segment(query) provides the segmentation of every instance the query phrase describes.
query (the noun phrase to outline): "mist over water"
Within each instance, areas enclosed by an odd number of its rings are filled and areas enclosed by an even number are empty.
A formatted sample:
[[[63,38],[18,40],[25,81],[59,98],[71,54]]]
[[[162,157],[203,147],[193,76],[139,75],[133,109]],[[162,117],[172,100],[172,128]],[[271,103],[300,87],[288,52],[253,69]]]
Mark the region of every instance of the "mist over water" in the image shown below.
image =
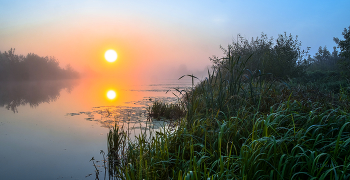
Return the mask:
[[[191,79],[158,81],[147,84],[132,85],[116,81],[112,79],[79,79],[81,80],[55,81],[40,81],[9,83],[0,85],[0,160],[0,173],[4,179],[54,179],[58,178],[87,179],[95,179],[88,175],[94,173],[94,166],[89,160],[93,157],[101,161],[100,149],[106,152],[107,131],[116,124],[121,127],[128,128],[136,135],[139,131],[151,126],[156,129],[164,125],[163,122],[153,122],[147,120],[147,106],[156,100],[167,102],[174,102],[178,99],[169,90],[176,88],[184,89],[191,86]],[[108,90],[114,90],[117,94],[115,99],[108,99],[107,94]]]
[[[13,111],[14,113],[18,113],[17,106],[24,106],[28,103],[30,107],[34,108],[38,106],[43,103],[48,103],[56,101],[60,96],[60,92],[65,89],[69,94],[79,82],[78,80],[62,80],[60,81],[39,81],[17,82],[7,82],[3,83],[0,87],[0,107],[4,107],[9,110]]]

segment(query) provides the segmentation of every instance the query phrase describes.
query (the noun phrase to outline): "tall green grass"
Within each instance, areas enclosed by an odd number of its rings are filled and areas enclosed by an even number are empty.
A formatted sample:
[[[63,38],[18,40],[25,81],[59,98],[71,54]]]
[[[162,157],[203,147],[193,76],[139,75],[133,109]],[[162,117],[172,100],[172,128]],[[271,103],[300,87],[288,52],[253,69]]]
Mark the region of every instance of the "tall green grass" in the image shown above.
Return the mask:
[[[179,103],[175,103],[167,104],[161,101],[155,101],[149,109],[149,114],[148,112],[149,117],[154,118],[159,120],[162,118],[174,120],[176,120],[185,116],[186,112],[183,106]]]
[[[266,74],[250,75],[248,81],[242,82],[242,75],[249,72],[244,65],[249,60],[234,59],[228,55],[229,66],[208,74],[208,78],[186,92],[183,97],[183,105],[187,113],[185,117],[181,119],[175,130],[164,128],[154,134],[142,133],[133,142],[127,134],[115,128],[108,134],[109,152],[109,160],[118,157],[123,160],[112,167],[116,179],[214,179],[350,179],[350,130],[349,93],[343,87],[339,94],[326,94],[316,90],[300,86],[290,87],[281,81],[267,81]],[[192,75],[192,79],[196,77]]]

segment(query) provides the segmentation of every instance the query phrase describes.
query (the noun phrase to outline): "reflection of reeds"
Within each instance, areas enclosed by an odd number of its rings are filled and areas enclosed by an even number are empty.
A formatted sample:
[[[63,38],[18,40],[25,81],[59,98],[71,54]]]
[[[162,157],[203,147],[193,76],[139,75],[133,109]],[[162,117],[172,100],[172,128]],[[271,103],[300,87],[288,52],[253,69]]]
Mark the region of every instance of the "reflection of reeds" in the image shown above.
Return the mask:
[[[112,114],[111,110],[108,108],[106,109],[107,117],[108,117]]]
[[[108,159],[109,174],[112,175],[116,174],[116,170],[115,172],[117,166],[121,166],[123,163],[124,158],[127,145],[127,133],[122,130],[124,129],[117,127],[115,124],[114,128],[110,129],[110,130],[107,136]]]

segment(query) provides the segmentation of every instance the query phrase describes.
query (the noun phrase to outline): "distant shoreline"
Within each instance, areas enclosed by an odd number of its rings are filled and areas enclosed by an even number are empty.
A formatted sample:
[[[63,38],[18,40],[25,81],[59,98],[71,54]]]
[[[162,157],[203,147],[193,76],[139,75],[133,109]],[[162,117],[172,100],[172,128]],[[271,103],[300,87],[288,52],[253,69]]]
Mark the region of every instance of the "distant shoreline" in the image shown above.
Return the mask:
[[[45,80],[55,80],[72,79],[76,79],[80,77],[80,74],[72,68],[73,67],[69,64],[64,68],[60,68],[58,60],[53,57],[41,57],[33,53],[30,53],[25,56],[21,55],[15,55],[15,49],[11,49],[2,53],[0,50],[0,82],[9,81],[30,81],[34,80],[38,81]]]

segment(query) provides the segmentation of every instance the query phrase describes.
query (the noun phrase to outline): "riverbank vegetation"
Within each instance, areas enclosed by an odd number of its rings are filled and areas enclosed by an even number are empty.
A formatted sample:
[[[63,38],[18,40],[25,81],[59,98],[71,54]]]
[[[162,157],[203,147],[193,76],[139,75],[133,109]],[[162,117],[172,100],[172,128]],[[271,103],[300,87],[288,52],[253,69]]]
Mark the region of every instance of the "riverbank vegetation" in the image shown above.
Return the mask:
[[[79,76],[78,72],[73,69],[69,64],[65,68],[61,68],[58,61],[53,57],[41,57],[33,53],[30,53],[25,56],[21,55],[15,55],[15,49],[11,49],[2,53],[0,50],[0,81],[20,81],[43,80],[73,79],[78,78]]]
[[[176,120],[180,118],[185,116],[186,112],[185,108],[180,104],[178,103],[172,103],[168,104],[161,101],[155,101],[154,103],[153,101],[152,107],[149,107],[148,112],[149,117],[152,118],[159,120],[162,118],[168,119],[171,120]]]
[[[350,41],[350,27],[343,32],[345,40],[335,40],[341,49],[340,54],[335,49],[331,56],[326,48],[320,48],[318,52],[313,58],[300,49],[300,43],[292,36],[280,35],[275,43],[265,35],[250,42],[242,38],[225,48],[223,58],[213,57],[213,70],[208,72],[208,77],[193,87],[185,91],[180,103],[186,111],[186,116],[179,119],[175,129],[165,129],[150,135],[145,132],[138,136],[134,142],[130,140],[127,133],[115,127],[108,135],[108,153],[110,172],[117,179],[279,179],[350,179],[350,92],[348,79],[349,69],[344,68],[350,60],[349,53],[349,43],[343,43]],[[190,74],[189,78],[197,78]],[[152,107],[158,107],[157,103]]]

